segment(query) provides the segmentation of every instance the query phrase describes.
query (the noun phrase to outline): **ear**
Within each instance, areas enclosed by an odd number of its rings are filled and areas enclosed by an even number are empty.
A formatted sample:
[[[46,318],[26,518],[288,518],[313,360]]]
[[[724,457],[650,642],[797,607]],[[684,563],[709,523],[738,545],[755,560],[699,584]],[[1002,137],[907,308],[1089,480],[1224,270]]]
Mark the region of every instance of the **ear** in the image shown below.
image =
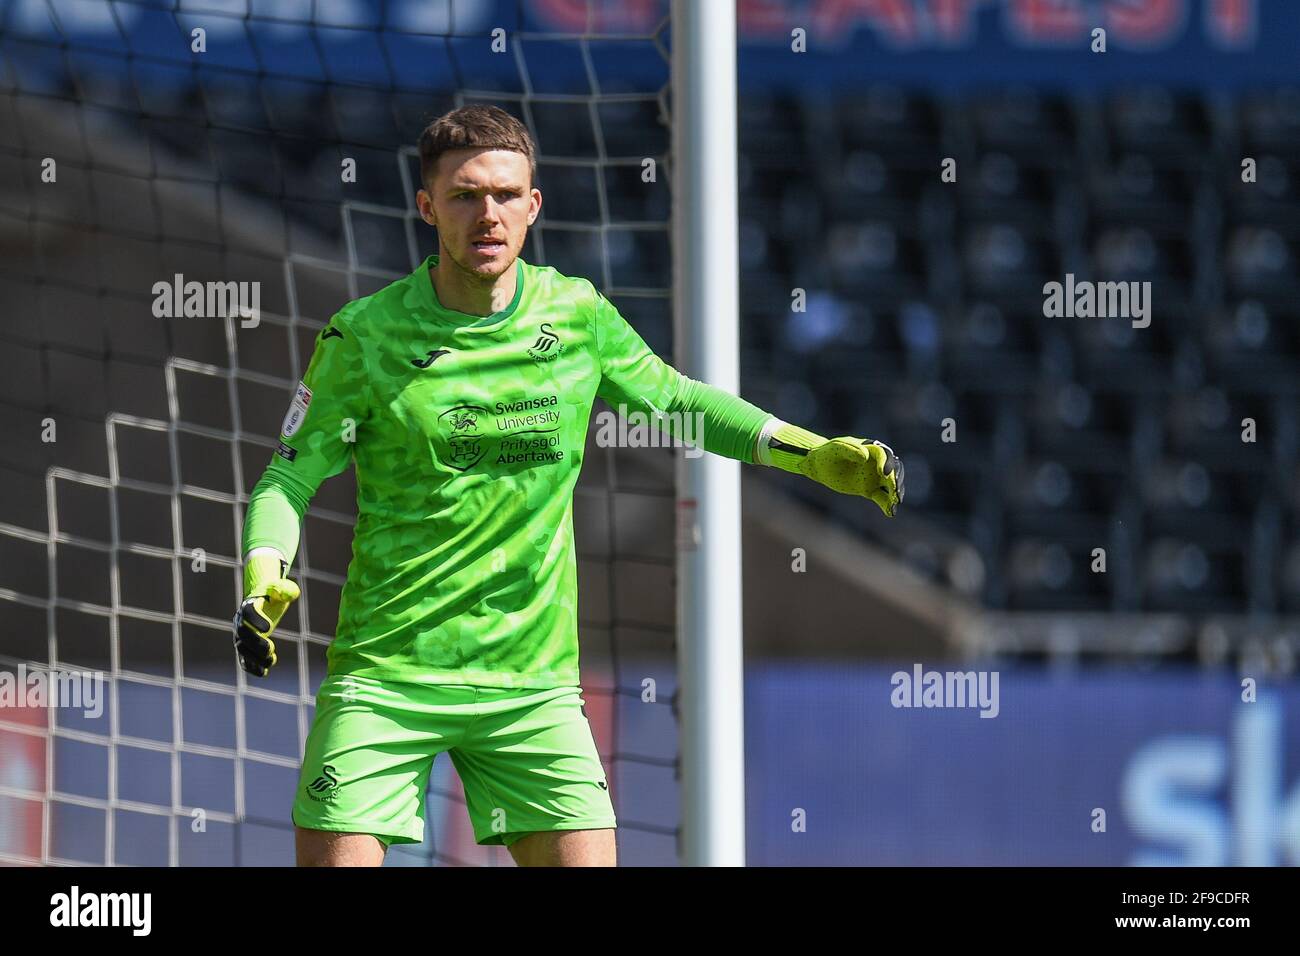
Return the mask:
[[[426,214],[422,206],[426,204],[419,202],[420,194],[426,194],[426,190],[422,188],[417,194],[417,200],[416,204],[421,218],[429,225],[436,226],[432,208],[432,201],[427,204],[430,211]]]

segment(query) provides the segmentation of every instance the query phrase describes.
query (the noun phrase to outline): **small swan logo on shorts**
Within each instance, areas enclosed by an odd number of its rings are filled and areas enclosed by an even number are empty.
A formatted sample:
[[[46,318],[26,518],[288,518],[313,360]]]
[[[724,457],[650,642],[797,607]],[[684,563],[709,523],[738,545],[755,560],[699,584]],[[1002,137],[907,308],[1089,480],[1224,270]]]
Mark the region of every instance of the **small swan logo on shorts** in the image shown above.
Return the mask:
[[[322,774],[307,786],[308,795],[311,799],[321,802],[333,801],[337,796],[338,781],[336,768],[332,765],[323,765]]]

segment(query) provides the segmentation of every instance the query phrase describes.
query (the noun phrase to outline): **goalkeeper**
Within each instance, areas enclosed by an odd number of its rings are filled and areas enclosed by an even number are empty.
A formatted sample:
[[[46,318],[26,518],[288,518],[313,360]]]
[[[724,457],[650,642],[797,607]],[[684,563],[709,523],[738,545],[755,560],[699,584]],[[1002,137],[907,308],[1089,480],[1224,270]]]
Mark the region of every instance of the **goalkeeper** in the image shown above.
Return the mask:
[[[420,137],[420,215],[438,230],[439,249],[408,276],[343,307],[318,335],[311,360],[285,417],[277,450],[250,497],[243,534],[244,598],[235,619],[236,654],[247,673],[263,678],[277,661],[273,631],[299,592],[286,573],[297,551],[301,519],[320,483],[355,461],[359,504],[353,551],[293,807],[298,860],[301,865],[378,865],[391,843],[422,843],[427,780],[436,754],[448,750],[464,786],[467,808],[478,843],[505,845],[520,864],[613,865],[615,814],[580,695],[572,501],[595,397],[620,410],[703,415],[703,448],[713,453],[806,475],[838,492],[866,497],[892,518],[903,496],[902,463],[880,442],[817,436],[707,384],[685,377],[659,359],[592,283],[519,259],[527,231],[540,211],[533,142],[524,126],[501,109],[474,104],[438,118]]]

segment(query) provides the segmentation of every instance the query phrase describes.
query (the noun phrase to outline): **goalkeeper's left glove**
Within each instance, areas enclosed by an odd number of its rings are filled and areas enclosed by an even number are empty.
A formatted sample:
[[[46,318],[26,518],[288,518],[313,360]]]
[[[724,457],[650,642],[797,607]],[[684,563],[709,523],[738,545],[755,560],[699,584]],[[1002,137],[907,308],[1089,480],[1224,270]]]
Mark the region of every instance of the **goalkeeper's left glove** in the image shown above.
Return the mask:
[[[802,474],[840,493],[867,497],[877,504],[887,517],[894,517],[904,496],[904,471],[902,462],[888,446],[878,441],[848,437],[830,440],[798,427],[773,418],[764,429],[759,441],[758,460],[790,472]]]
[[[277,661],[275,645],[271,638],[272,633],[289,607],[300,595],[298,585],[284,576],[288,569],[279,554],[267,551],[249,554],[244,567],[244,598],[234,618],[234,642],[240,664],[251,676],[265,677]]]

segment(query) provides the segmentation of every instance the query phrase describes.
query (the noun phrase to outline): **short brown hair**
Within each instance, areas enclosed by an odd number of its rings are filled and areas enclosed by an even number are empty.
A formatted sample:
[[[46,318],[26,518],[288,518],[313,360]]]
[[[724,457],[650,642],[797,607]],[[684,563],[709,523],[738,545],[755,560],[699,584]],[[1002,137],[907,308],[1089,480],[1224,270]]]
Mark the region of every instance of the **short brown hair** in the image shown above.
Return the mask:
[[[475,104],[455,109],[434,120],[421,134],[418,144],[421,182],[426,189],[431,186],[440,156],[449,150],[472,148],[502,149],[522,153],[529,160],[530,188],[536,183],[536,151],[532,137],[523,123],[503,109],[491,105]]]

